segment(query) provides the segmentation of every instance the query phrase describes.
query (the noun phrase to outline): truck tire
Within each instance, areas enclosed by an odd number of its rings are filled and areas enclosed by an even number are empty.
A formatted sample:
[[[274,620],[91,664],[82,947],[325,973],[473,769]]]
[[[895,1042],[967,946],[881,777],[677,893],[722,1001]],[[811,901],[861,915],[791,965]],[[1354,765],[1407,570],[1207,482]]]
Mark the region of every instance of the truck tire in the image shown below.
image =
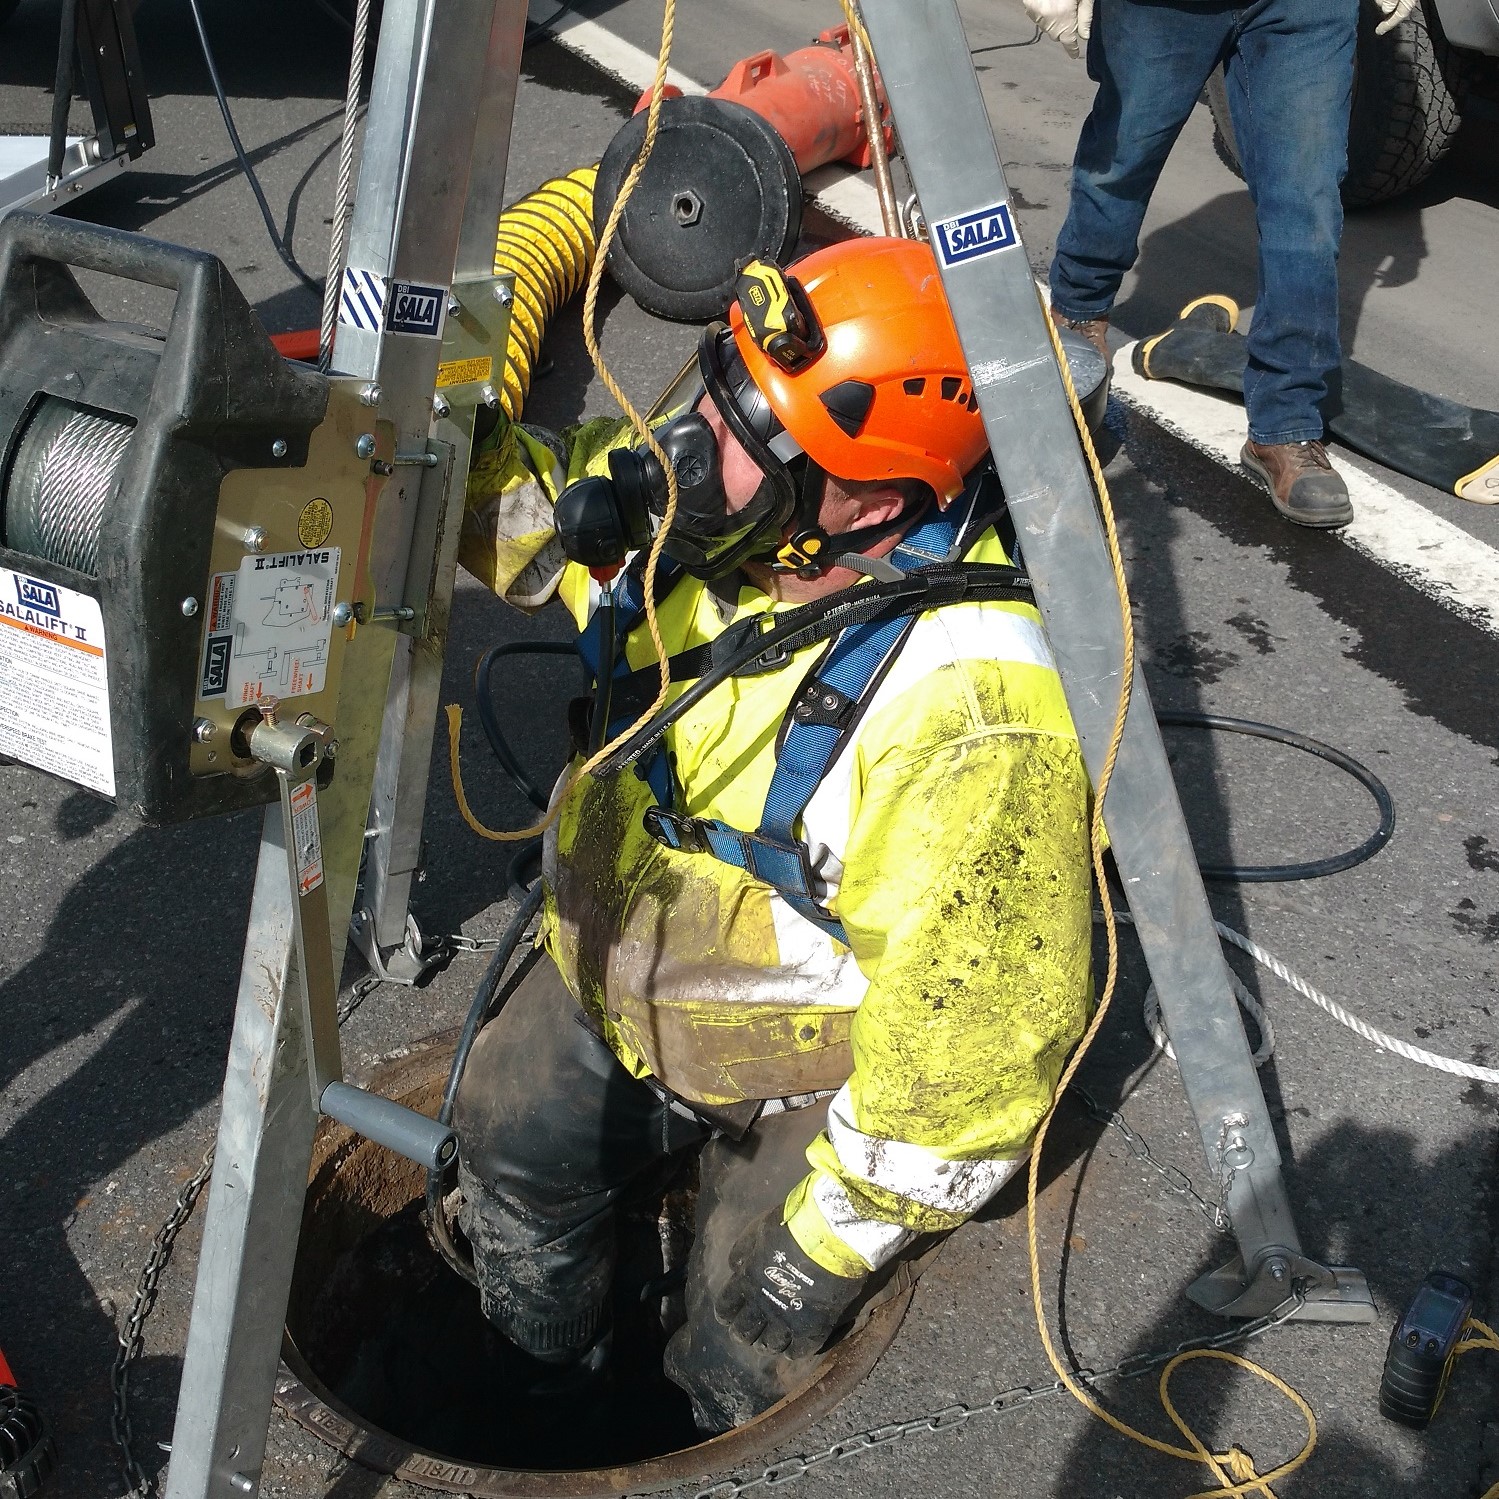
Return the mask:
[[[1430,0],[1422,0],[1405,21],[1383,37],[1373,34],[1381,14],[1371,0],[1364,0],[1360,16],[1349,138],[1349,167],[1341,191],[1346,208],[1368,207],[1406,192],[1424,180],[1449,151],[1461,122],[1466,67],[1464,55],[1447,44]],[[1228,106],[1226,83],[1220,68],[1212,76],[1204,93],[1214,122],[1214,145],[1220,158],[1237,176],[1243,176]]]

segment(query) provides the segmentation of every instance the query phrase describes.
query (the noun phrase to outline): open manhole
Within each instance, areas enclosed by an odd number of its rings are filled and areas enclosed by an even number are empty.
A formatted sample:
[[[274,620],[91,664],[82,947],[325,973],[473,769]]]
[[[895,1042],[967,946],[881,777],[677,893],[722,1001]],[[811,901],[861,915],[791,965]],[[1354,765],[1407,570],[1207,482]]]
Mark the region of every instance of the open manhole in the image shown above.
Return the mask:
[[[819,1419],[863,1379],[895,1336],[911,1298],[910,1276],[831,1351],[803,1387],[745,1426],[705,1441],[694,1427],[686,1397],[661,1372],[663,1277],[687,1250],[674,1223],[690,1220],[691,1189],[679,1183],[643,1201],[623,1217],[615,1303],[614,1378],[591,1402],[532,1400],[507,1389],[505,1352],[482,1317],[476,1290],[447,1266],[429,1243],[421,1212],[424,1181],[421,1169],[327,1120],[315,1142],[276,1400],[286,1415],[363,1465],[431,1488],[479,1496],[603,1496],[670,1486],[750,1461]],[[374,1091],[428,1114],[435,1114],[454,1051],[455,1032],[377,1066],[366,1082]]]

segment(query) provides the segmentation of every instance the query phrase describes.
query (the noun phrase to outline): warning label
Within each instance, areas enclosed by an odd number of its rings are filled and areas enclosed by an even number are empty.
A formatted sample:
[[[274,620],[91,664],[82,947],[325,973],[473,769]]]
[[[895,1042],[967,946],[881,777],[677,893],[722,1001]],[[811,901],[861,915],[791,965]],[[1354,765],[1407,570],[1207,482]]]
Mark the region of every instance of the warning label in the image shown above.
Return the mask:
[[[232,640],[224,692],[228,707],[253,705],[263,697],[290,698],[319,692],[325,685],[333,626],[331,618],[340,561],[339,547],[245,557],[235,575],[216,575],[214,582],[230,576],[233,584],[228,603]],[[219,599],[215,594],[206,633],[202,686],[205,690],[216,683],[212,656]]]
[[[7,710],[0,718],[0,753],[107,795],[115,791],[103,625],[98,601],[79,592],[0,567],[0,692]]]
[[[298,877],[299,894],[305,896],[322,884],[324,876],[315,784],[312,780],[306,780],[294,787],[290,794],[294,847]]]
[[[439,389],[461,384],[491,380],[493,373],[493,359],[487,355],[439,363],[436,384]]]

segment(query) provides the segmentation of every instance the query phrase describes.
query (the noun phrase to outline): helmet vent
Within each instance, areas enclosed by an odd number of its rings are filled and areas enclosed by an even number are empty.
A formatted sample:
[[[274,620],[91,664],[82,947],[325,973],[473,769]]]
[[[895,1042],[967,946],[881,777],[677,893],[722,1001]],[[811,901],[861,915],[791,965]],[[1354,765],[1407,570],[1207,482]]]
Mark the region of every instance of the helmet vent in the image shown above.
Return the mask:
[[[856,379],[848,379],[821,393],[819,399],[836,425],[848,436],[855,437],[864,424],[874,399],[875,389],[870,383]]]
[[[914,377],[904,380],[903,385],[904,392],[909,396],[918,397],[922,395],[925,389],[926,382],[924,377]]]
[[[963,382],[960,377],[954,376],[942,377],[941,386],[941,399],[948,401],[959,400]]]

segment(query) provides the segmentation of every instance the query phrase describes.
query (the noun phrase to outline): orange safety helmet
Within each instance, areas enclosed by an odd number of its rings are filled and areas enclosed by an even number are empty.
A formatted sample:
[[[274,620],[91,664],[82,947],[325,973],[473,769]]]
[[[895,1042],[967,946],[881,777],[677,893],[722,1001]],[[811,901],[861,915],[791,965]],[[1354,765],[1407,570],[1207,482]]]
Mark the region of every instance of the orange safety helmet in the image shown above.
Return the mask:
[[[828,246],[797,262],[786,275],[764,261],[747,265],[727,321],[735,347],[749,376],[784,429],[823,472],[856,481],[910,478],[929,483],[943,506],[953,499],[988,451],[988,441],[932,250],[925,243],[897,238],[860,238]]]

